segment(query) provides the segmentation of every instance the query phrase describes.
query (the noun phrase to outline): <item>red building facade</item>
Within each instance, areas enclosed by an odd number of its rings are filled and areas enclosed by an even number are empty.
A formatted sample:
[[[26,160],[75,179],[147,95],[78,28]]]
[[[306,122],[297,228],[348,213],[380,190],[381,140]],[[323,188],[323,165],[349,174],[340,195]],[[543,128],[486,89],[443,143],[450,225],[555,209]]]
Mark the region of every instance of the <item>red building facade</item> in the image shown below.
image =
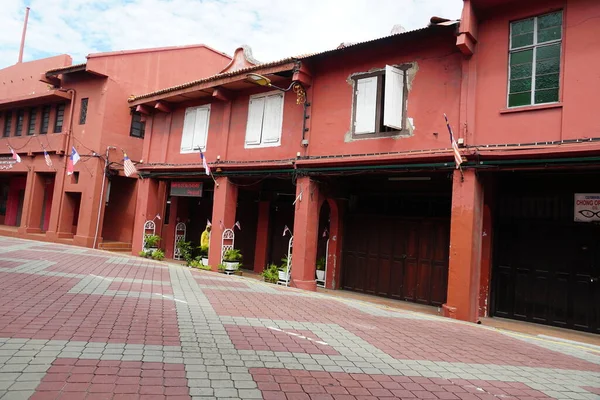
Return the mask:
[[[169,255],[173,252],[176,223],[187,223],[187,240],[197,241],[208,220],[213,223],[209,261],[214,270],[221,260],[222,232],[239,220],[243,230],[236,230],[235,247],[243,251],[245,267],[258,272],[287,254],[288,236],[282,237],[286,225],[293,233],[291,285],[315,291],[315,266],[323,256],[327,262],[325,286],[440,306],[446,316],[471,321],[494,315],[596,332],[600,329],[600,277],[596,226],[573,217],[579,196],[596,192],[597,165],[592,97],[600,85],[597,75],[598,46],[593,46],[598,28],[585,19],[599,10],[593,1],[533,1],[517,7],[514,1],[465,0],[461,22],[433,19],[430,27],[316,54],[261,64],[253,60],[246,49],[238,49],[231,64],[216,75],[130,98],[130,107],[146,115],[151,124],[144,142],[142,174],[147,178],[140,186],[134,249],[141,248],[144,221],[159,213],[167,216],[158,227]],[[181,181],[204,185],[202,197],[171,196],[170,185]],[[465,162],[456,171],[443,113],[450,119]],[[216,179],[205,176],[197,148],[202,148]],[[265,76],[273,86],[255,86]]]
[[[131,247],[137,188],[137,179],[125,177],[122,172],[123,150],[134,160],[140,160],[143,140],[143,120],[127,108],[127,98],[132,92],[151,90],[189,79],[197,73],[210,74],[228,63],[229,57],[204,46],[185,47],[91,54],[85,64],[72,65],[71,57],[65,55],[13,65],[0,71],[0,126],[0,145],[0,234],[89,246],[109,247],[109,242],[125,248]],[[66,175],[66,162],[73,147],[82,156],[72,175]],[[11,147],[22,159],[18,164],[11,157]],[[186,67],[182,60],[193,60],[194,67]],[[44,156],[46,150],[49,161]]]
[[[243,267],[258,272],[287,256],[293,234],[291,286],[315,291],[317,284],[440,307],[445,316],[474,322],[484,316],[498,316],[600,333],[600,231],[598,227],[599,129],[595,120],[596,94],[600,88],[598,26],[591,17],[599,13],[600,5],[591,0],[559,0],[555,1],[465,0],[460,22],[434,18],[428,27],[314,54],[259,64],[246,47],[236,50],[233,58],[203,55],[213,63],[190,62],[191,55],[181,50],[180,57],[150,55],[145,68],[129,68],[131,87],[106,90],[119,117],[113,120],[103,108],[102,137],[74,129],[76,137],[100,155],[110,145],[122,146],[136,162],[142,180],[124,179],[118,165],[114,168],[122,180],[136,182],[110,192],[117,209],[95,212],[102,189],[103,160],[92,158],[96,178],[79,214],[72,195],[76,182],[59,183],[57,170],[53,188],[46,179],[41,146],[21,153],[27,160],[0,177],[6,200],[4,225],[22,221],[17,234],[35,237],[45,230],[47,239],[74,233],[73,242],[91,246],[93,217],[117,222],[102,229],[103,239],[131,240],[134,255],[143,247],[146,221],[153,221],[168,258],[174,256],[178,226],[185,225],[187,240],[197,243],[209,220],[212,224],[208,262],[215,271],[222,258],[223,230],[234,229],[234,247],[244,254]],[[125,55],[109,54],[85,65],[65,68],[71,61],[59,58],[44,66],[45,79],[64,89],[66,81],[100,85],[110,75],[105,66]],[[50,150],[59,164],[72,143],[67,135],[48,135]],[[460,171],[456,167],[443,114],[447,114],[464,159]],[[2,112],[12,131],[20,124],[27,130],[27,114]],[[7,94],[1,110],[15,109],[27,91]],[[43,98],[56,105],[70,94],[54,89]],[[177,69],[173,74],[154,74],[157,59]],[[84,227],[71,228],[76,215],[93,216]],[[316,267],[324,259],[326,265],[325,280],[316,281]],[[143,140],[129,137],[131,120],[138,131],[144,126]],[[74,108],[65,107],[64,118],[80,115],[76,100]],[[207,176],[200,157],[201,149],[214,174]],[[10,145],[27,139],[9,136]],[[103,140],[106,130],[115,134],[110,140]]]

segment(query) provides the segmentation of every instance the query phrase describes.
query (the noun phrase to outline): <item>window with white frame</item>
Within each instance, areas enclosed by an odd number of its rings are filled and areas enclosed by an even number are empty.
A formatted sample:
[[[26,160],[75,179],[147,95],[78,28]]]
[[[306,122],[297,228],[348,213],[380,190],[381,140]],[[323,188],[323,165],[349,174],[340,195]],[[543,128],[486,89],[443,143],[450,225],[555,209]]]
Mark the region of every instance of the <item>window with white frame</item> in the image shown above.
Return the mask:
[[[510,23],[509,76],[508,107],[515,107],[557,102],[559,101],[559,87],[562,32],[562,11],[551,13]]]
[[[262,147],[279,146],[281,141],[284,98],[284,93],[280,92],[261,94],[250,96],[245,142],[245,147]]]
[[[203,106],[186,108],[185,114],[180,153],[187,153],[196,152],[200,147],[203,151],[206,147],[210,115],[210,105],[205,105]]]
[[[402,130],[405,111],[405,71],[400,68],[388,65],[384,70],[355,76],[353,110],[352,133],[358,137],[371,136],[389,136]]]

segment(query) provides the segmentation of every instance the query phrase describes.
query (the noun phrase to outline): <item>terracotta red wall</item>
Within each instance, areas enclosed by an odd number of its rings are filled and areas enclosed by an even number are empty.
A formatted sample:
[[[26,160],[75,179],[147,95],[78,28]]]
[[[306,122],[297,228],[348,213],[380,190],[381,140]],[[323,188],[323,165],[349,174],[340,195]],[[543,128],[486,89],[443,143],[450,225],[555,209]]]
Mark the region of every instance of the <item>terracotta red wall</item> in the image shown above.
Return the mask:
[[[104,221],[102,229],[102,238],[106,241],[110,241],[131,242],[133,232],[136,206],[137,192],[137,180],[129,179],[122,177],[117,177],[112,180],[109,201],[104,213]]]
[[[49,69],[58,68],[71,65],[72,61],[71,57],[67,55],[58,55],[60,56],[51,57],[18,64],[8,67],[0,69],[0,100],[24,96],[34,94],[41,94],[48,91],[48,85],[39,81],[40,76]]]
[[[588,17],[592,15],[600,15],[600,3],[593,0],[570,1],[560,0],[518,2],[518,8],[514,3],[478,12],[479,20],[479,42],[476,49],[477,53],[476,123],[474,131],[474,139],[477,144],[512,143],[559,140],[600,136],[600,128],[596,122],[597,97],[600,90],[600,76],[597,72],[600,59],[600,25]],[[508,69],[509,25],[511,21],[537,15],[563,8],[563,39],[561,73],[560,107],[550,109],[509,113],[502,113],[506,108]]]
[[[249,149],[244,148],[250,94],[265,92],[260,88],[245,92],[237,93],[231,103],[220,101],[212,101],[206,154],[208,161],[214,161],[219,154],[221,160],[247,161],[272,160],[295,158],[298,151],[303,155],[321,155],[400,151],[416,149],[434,149],[450,147],[443,116],[444,112],[457,123],[461,80],[461,56],[456,48],[454,35],[450,31],[409,43],[387,42],[357,51],[351,50],[337,55],[310,61],[313,78],[312,87],[308,90],[310,130],[307,135],[309,142],[307,154],[301,145],[302,135],[303,107],[296,104],[296,95],[292,91],[285,93],[281,146]],[[368,71],[374,68],[384,68],[386,64],[399,64],[416,62],[418,67],[408,98],[408,114],[416,128],[412,137],[398,139],[392,138],[366,140],[344,141],[350,127],[352,107],[352,87],[347,81],[351,74]],[[148,161],[160,163],[199,163],[198,154],[179,154],[185,109],[181,107],[170,114],[158,113],[154,115]],[[203,103],[191,103],[184,106],[195,106]],[[230,121],[226,118],[231,107]]]
[[[452,121],[458,121],[458,110],[460,98],[461,72],[461,56],[456,48],[454,35],[448,33],[432,38],[384,45],[376,44],[359,52],[349,51],[315,64],[315,69],[311,100],[311,113],[308,154],[313,155],[347,154],[402,151],[418,149],[434,149],[450,147],[443,116],[445,112]],[[418,67],[407,100],[407,116],[413,119],[413,123],[416,128],[412,137],[403,138],[365,139],[349,142],[345,141],[346,133],[350,131],[353,95],[352,87],[347,81],[351,74],[384,68],[386,64],[400,64],[416,62]]]

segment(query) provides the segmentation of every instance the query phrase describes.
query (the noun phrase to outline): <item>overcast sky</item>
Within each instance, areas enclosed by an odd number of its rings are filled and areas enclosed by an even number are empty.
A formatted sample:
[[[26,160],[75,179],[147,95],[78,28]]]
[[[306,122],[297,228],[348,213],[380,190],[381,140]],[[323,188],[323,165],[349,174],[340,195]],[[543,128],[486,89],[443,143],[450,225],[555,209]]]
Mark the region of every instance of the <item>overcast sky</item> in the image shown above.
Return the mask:
[[[0,25],[0,69],[17,62],[25,6],[31,6],[24,61],[65,53],[72,55],[74,63],[84,62],[86,54],[105,51],[203,43],[231,55],[236,47],[244,43],[251,47],[255,58],[262,62],[300,54],[332,48],[343,42],[356,42],[388,35],[394,25],[399,24],[408,30],[424,27],[433,15],[449,18],[459,18],[462,0],[305,0],[301,2],[289,0],[1,0]]]

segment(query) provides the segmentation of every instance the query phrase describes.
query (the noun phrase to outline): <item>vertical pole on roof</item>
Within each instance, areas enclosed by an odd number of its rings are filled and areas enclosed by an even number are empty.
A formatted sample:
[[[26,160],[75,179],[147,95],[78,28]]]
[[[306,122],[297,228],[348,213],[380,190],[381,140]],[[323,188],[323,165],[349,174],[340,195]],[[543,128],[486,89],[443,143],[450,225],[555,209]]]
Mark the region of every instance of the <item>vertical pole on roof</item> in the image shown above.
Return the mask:
[[[26,7],[25,17],[24,22],[21,41],[19,52],[19,54],[18,63],[22,63],[23,59],[23,56],[25,41],[27,27],[30,8],[31,7]]]

